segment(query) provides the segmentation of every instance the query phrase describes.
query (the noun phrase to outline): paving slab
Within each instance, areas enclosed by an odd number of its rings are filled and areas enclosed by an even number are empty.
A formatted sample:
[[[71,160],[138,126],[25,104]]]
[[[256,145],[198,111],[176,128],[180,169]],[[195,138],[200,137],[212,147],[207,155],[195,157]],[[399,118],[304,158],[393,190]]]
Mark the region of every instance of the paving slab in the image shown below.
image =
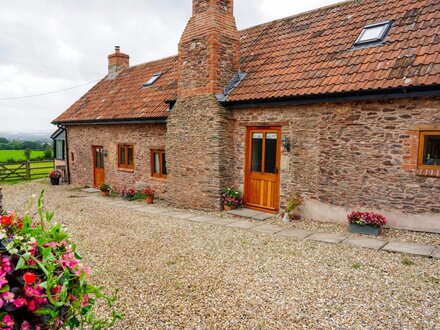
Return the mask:
[[[396,242],[392,241],[394,242],[390,242],[383,247],[382,250],[390,252],[395,252],[414,255],[419,256],[430,257],[434,251],[435,250],[435,246],[428,245],[424,245],[412,243],[402,242]]]
[[[89,193],[99,193],[100,191],[99,189],[91,188],[84,188],[86,189],[81,189],[81,191]]]
[[[315,233],[305,239],[310,240],[317,241],[321,242],[330,243],[334,243],[333,244],[339,243],[345,239],[346,239],[346,237],[342,235],[333,233]]]
[[[269,234],[275,234],[283,230],[283,227],[275,226],[277,225],[273,225],[267,224],[269,225],[261,225],[251,228],[252,231],[254,231]]]
[[[376,250],[380,250],[387,242],[382,240],[370,238],[356,237],[352,237],[354,238],[349,238],[341,242],[344,244],[356,247],[372,249]]]
[[[239,208],[241,209],[237,209],[229,211],[226,213],[234,215],[249,218],[253,218],[251,217],[259,215],[264,212],[262,212],[245,208]]]
[[[215,225],[225,226],[235,222],[237,221],[235,219],[225,218],[218,218],[216,219],[211,221],[205,222],[207,223]]]
[[[241,221],[237,221],[227,225],[227,227],[242,229],[250,229],[254,227],[259,226],[260,224],[253,222],[243,220]]]
[[[315,233],[312,231],[304,230],[300,229],[290,228],[289,229],[281,230],[283,231],[277,233],[276,235],[280,236],[287,237],[295,239],[300,240],[304,239],[310,236]]]
[[[209,216],[195,216],[193,217],[187,219],[187,220],[195,222],[205,223],[211,221],[213,221],[219,218],[215,217]]]
[[[163,213],[160,215],[167,216],[183,220],[188,219],[195,216],[193,213],[185,212],[174,211],[171,211]]]
[[[432,257],[436,259],[440,259],[440,247],[437,247],[434,251],[432,255]]]
[[[273,217],[275,215],[271,214],[262,212],[259,212],[261,213],[254,216],[251,217],[251,218],[256,220],[263,221]]]

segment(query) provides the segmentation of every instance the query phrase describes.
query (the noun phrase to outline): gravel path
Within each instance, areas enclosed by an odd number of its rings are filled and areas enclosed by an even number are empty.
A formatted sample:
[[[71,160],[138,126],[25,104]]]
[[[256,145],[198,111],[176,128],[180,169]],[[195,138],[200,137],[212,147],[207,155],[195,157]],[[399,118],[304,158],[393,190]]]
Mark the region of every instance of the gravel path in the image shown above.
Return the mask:
[[[307,241],[299,241],[247,231],[184,221],[178,221],[158,215],[153,216],[128,209],[121,209],[94,202],[85,194],[65,186],[53,187],[41,182],[4,187],[4,206],[22,211],[29,196],[46,188],[46,206],[56,211],[56,218],[62,220],[78,243],[78,248],[93,271],[93,281],[110,289],[120,288],[118,307],[127,317],[115,329],[383,329],[436,329],[440,323],[440,261],[401,255]]]

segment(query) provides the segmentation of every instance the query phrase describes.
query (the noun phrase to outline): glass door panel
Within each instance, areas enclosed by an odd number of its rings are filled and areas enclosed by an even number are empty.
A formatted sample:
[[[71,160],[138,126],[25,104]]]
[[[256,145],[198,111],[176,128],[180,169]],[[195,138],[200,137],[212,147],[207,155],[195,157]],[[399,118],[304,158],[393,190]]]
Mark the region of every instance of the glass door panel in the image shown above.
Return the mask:
[[[252,137],[251,166],[251,171],[254,172],[262,172],[262,167],[263,161],[262,163],[263,153],[263,133],[253,133]]]

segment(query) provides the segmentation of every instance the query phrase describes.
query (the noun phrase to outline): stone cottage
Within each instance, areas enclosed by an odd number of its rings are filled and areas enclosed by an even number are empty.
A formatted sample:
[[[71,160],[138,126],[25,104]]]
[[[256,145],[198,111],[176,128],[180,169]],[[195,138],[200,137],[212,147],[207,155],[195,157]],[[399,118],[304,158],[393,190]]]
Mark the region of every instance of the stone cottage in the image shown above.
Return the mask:
[[[389,217],[391,227],[440,232],[440,0],[353,0],[238,31],[235,23],[232,0],[192,0],[193,13],[182,35],[176,56],[134,66],[129,66],[129,56],[121,52],[119,46],[108,58],[108,75],[54,121],[63,132],[67,174],[71,184],[99,186],[105,180],[119,190],[143,182],[159,190],[160,196],[182,206],[205,209],[220,209],[220,191],[226,187],[237,187],[243,192],[245,207],[277,213],[293,194],[300,193],[307,199],[301,210],[303,216],[319,220],[343,222],[350,211],[360,209],[380,211]]]

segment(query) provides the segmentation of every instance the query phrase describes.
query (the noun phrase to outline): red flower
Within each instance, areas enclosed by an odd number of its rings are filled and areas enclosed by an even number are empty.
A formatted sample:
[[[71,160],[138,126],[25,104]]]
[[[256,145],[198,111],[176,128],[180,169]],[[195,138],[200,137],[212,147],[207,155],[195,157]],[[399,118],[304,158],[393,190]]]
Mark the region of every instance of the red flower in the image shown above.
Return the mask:
[[[28,284],[31,284],[35,282],[36,280],[36,275],[32,273],[28,272],[29,273],[25,273],[23,276],[24,281]]]
[[[5,226],[13,224],[12,223],[12,217],[10,216],[1,216],[1,224]]]

